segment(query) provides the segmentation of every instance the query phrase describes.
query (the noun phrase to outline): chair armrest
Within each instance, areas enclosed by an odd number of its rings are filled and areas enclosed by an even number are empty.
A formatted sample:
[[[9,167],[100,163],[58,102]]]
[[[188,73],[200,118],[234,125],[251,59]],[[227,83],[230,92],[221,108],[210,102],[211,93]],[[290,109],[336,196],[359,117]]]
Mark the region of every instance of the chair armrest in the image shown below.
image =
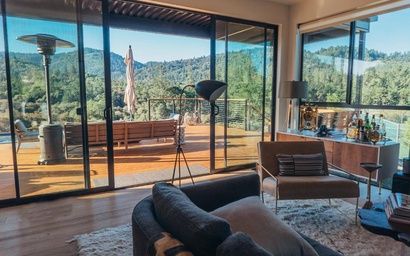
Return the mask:
[[[360,180],[359,176],[356,175],[348,172],[344,170],[339,167],[328,162],[327,164],[332,168],[338,170],[336,171],[342,172],[348,176],[350,180],[351,179],[354,180],[358,182],[360,181]]]
[[[183,186],[181,189],[197,206],[206,211],[211,211],[230,203],[250,196],[260,196],[260,184],[259,177],[256,173],[244,175],[231,177],[223,179],[198,183],[194,185]]]
[[[256,167],[258,171],[258,172],[262,173],[263,172],[267,173],[271,178],[273,178],[276,183],[278,183],[278,179],[267,170],[263,165],[258,162],[256,163]]]

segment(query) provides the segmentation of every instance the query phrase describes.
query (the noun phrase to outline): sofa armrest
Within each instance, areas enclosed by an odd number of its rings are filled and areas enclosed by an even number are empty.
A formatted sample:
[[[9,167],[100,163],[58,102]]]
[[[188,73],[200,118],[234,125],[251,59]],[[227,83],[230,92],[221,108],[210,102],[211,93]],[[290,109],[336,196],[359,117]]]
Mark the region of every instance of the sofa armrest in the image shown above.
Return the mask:
[[[149,255],[148,251],[149,251],[150,242],[159,234],[165,231],[156,220],[154,206],[151,195],[138,203],[135,207],[132,214],[132,223],[133,245],[133,256],[144,256]]]
[[[218,180],[209,181],[198,183],[194,185],[184,186],[181,189],[197,206],[206,211],[211,211],[230,203],[249,196],[260,196],[260,185],[259,176],[255,173],[253,174],[249,174],[231,177]]]

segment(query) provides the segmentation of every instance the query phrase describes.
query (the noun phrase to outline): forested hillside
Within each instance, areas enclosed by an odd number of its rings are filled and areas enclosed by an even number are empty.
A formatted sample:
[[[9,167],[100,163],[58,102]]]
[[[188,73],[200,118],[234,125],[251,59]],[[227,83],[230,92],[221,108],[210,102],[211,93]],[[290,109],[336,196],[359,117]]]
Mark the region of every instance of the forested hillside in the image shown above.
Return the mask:
[[[353,92],[353,100],[356,100],[356,90],[359,79],[362,79],[362,86],[360,103],[367,105],[410,105],[410,52],[403,53],[397,52],[388,54],[369,49],[365,52],[364,61],[355,61],[354,65]],[[303,77],[309,84],[309,98],[315,101],[330,102],[345,102],[346,95],[348,54],[348,47],[334,47],[324,48],[314,52],[304,51],[304,64]]]

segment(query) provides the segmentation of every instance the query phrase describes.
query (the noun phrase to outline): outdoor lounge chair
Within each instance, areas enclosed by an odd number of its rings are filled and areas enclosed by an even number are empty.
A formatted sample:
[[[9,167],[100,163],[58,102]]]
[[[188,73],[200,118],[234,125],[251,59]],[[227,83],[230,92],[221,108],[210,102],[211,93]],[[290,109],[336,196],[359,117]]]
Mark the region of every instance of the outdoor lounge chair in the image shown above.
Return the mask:
[[[29,130],[20,119],[17,119],[14,124],[15,126],[15,131],[18,144],[17,149],[17,154],[22,144],[24,142],[34,142],[38,141],[38,133],[33,131]]]
[[[274,196],[276,200],[275,205],[275,211],[277,212],[278,200],[314,199],[326,199],[337,198],[356,198],[356,222],[357,220],[358,200],[360,195],[359,186],[355,181],[337,176],[329,175],[328,165],[325,152],[324,143],[321,141],[295,142],[297,141],[287,142],[278,141],[280,142],[258,142],[258,153],[259,157],[257,165],[257,169],[261,180],[262,199],[263,197],[263,192],[268,193]],[[323,175],[317,176],[280,176],[277,157],[278,154],[286,154],[290,155],[301,154],[316,154],[320,152],[323,156]]]

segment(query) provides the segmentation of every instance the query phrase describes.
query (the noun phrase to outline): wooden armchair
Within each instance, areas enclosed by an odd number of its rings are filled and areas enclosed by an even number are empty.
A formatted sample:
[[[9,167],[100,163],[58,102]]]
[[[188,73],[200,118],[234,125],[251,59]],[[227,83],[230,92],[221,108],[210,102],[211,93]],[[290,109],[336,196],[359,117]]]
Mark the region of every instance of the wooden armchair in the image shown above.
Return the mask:
[[[330,176],[327,163],[324,145],[322,141],[309,141],[307,142],[258,142],[258,153],[259,157],[257,165],[257,169],[261,180],[261,191],[263,200],[263,192],[268,193],[274,196],[276,200],[276,206],[275,211],[277,212],[278,200],[313,199],[349,198],[356,198],[356,222],[357,216],[358,200],[360,195],[359,184],[352,180],[336,176]],[[278,160],[275,155],[282,154],[287,154],[291,155],[298,154],[315,154],[322,153],[323,157],[323,165],[324,175],[320,176],[279,176]]]
[[[17,147],[17,154],[21,146],[22,142],[34,142],[38,141],[38,133],[35,132],[28,129],[20,119],[17,119],[14,123],[16,136],[18,144]]]

